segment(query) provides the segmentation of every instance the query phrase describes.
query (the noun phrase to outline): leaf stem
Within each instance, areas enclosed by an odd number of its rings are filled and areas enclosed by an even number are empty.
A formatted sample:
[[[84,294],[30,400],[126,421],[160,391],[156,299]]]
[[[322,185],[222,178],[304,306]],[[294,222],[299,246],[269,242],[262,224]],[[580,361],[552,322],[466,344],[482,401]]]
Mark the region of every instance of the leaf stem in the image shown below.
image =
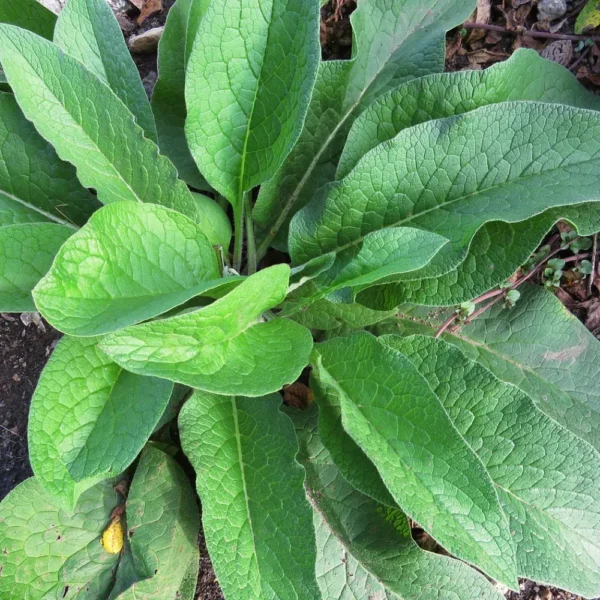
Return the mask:
[[[234,234],[235,238],[234,243],[234,258],[233,262],[235,270],[239,273],[241,272],[241,268],[243,251],[244,227],[244,205],[240,198],[240,200],[237,207],[234,207]]]
[[[247,258],[248,262],[247,266],[248,276],[257,272],[257,260],[256,247],[252,217],[251,202],[251,192],[247,192],[244,194],[243,205],[243,209],[245,213],[246,225],[247,247]]]

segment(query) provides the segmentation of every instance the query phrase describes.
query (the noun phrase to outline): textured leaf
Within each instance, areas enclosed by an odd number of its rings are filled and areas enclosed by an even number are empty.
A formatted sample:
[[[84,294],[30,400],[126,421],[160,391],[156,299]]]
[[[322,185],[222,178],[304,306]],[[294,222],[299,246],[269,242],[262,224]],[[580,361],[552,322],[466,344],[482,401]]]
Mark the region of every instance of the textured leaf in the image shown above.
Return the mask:
[[[410,362],[398,353],[379,343],[375,337],[364,332],[348,337],[335,339],[317,346],[313,359],[315,378],[319,385],[315,392],[317,399],[325,394],[341,407],[343,427],[375,465],[392,496],[402,509],[453,554],[478,566],[491,576],[512,587],[516,586],[516,569],[515,552],[507,521],[500,507],[496,492],[483,465],[456,430],[436,397]]]
[[[210,392],[225,394],[243,393],[248,396],[260,396],[280,389],[284,384],[293,382],[307,364],[312,347],[312,337],[307,329],[284,318],[262,322],[261,316],[263,312],[280,304],[285,297],[289,279],[289,266],[278,265],[261,271],[245,280],[227,295],[207,307],[187,314],[124,329],[105,337],[100,347],[114,360],[128,370],[142,374],[159,376]]]
[[[593,448],[537,409],[530,397],[517,388],[500,381],[481,365],[471,361],[459,350],[443,341],[419,336],[415,337],[384,336],[381,341],[405,354],[425,378],[442,403],[456,427],[484,463],[497,489],[501,503],[510,521],[511,533],[516,542],[518,567],[520,576],[558,586],[587,597],[597,596],[600,590],[600,508],[596,500],[600,493],[600,456]]]
[[[33,32],[50,40],[52,39],[53,33],[57,18],[55,14],[46,8],[36,0],[7,0],[0,0],[0,23],[8,23]]]
[[[202,194],[192,193],[196,203],[197,211],[201,216],[202,231],[206,236],[212,245],[220,245],[226,253],[231,241],[232,233],[231,221],[223,209],[212,199]]]
[[[170,158],[176,167],[181,178],[194,188],[203,190],[209,187],[199,172],[189,150],[184,130],[187,113],[185,101],[185,73],[187,62],[197,27],[210,0],[177,0],[168,13],[164,31],[158,46],[158,75],[151,102],[157,127],[161,152]]]
[[[12,95],[0,92],[0,226],[22,223],[51,221],[65,225],[76,229],[75,225],[82,225],[99,204],[91,194],[81,186],[77,179],[75,169],[70,165],[61,161],[51,146],[37,132],[32,124],[26,120]]]
[[[300,448],[299,459],[307,471],[306,490],[314,509],[317,547],[317,578],[323,597],[329,600],[370,599],[409,600],[500,600],[501,596],[481,575],[463,563],[448,557],[421,550],[412,540],[407,518],[400,510],[381,505],[353,489],[341,476],[316,432],[316,415],[314,410],[304,411],[287,410],[296,425]]]
[[[503,381],[516,385],[533,398],[538,408],[600,451],[600,398],[596,386],[589,384],[597,378],[600,362],[600,345],[591,333],[550,293],[538,287],[525,284],[520,287],[521,297],[516,306],[510,310],[494,307],[455,335],[445,334],[444,339],[457,346],[470,358],[481,363]],[[420,323],[421,319],[412,315],[400,320],[401,329],[407,333],[421,333],[432,335],[437,329],[437,319],[430,325]]]
[[[197,220],[194,200],[184,183],[177,179],[177,171],[167,158],[158,155],[156,146],[145,137],[129,111],[114,93],[80,63],[51,43],[29,32],[7,25],[0,25],[0,59],[16,97],[26,117],[32,121],[40,133],[53,144],[61,158],[73,163],[77,168],[78,177],[86,187],[96,188],[100,201],[106,204],[125,200],[157,203],[173,208]]]
[[[278,410],[282,399],[277,395],[260,398],[221,396],[197,392],[185,405],[180,415],[179,424],[183,449],[197,473],[196,485],[202,502],[204,531],[213,566],[226,597],[237,600],[283,600],[299,598],[315,599],[319,597],[314,571],[315,559],[315,542],[311,519],[311,511],[303,490],[304,475],[296,460],[297,446],[291,422]]]
[[[60,341],[43,371],[32,400],[29,424],[29,449],[32,466],[40,484],[71,508],[81,493],[99,480],[117,475],[132,463],[146,442],[167,406],[173,386],[168,381],[143,377],[124,371],[97,349],[97,338],[64,338]]]
[[[220,276],[216,255],[202,228],[185,216],[158,205],[130,203],[116,203],[103,208],[93,215],[89,222],[62,247],[50,271],[36,288],[34,295],[37,307],[52,325],[65,333],[88,336],[109,332],[153,317],[175,307],[214,285]]]
[[[184,472],[174,459],[151,445],[145,449],[135,474],[127,502],[127,518],[128,534],[137,580],[116,598],[120,600],[180,600],[179,591],[185,580],[190,578],[190,565],[195,564],[197,574],[198,556],[197,538],[199,531],[199,512],[193,490]]]
[[[118,497],[113,489],[114,481],[107,481],[86,491],[72,511],[65,511],[55,498],[46,491],[35,478],[30,478],[16,487],[0,504],[0,594],[4,600],[52,600],[82,598],[78,594],[90,579],[96,579],[96,584],[104,582],[104,590],[97,598],[105,598],[119,557],[106,552],[100,543],[100,535],[108,522],[111,510],[118,505]]]
[[[58,250],[73,232],[72,228],[52,223],[21,223],[0,228],[0,312],[27,312],[36,311],[31,292],[34,287],[46,273],[50,267]]]
[[[298,264],[335,250],[359,245],[369,233],[385,228],[412,225],[434,232],[451,240],[424,270],[407,275],[411,278],[427,273],[429,277],[447,273],[463,260],[475,233],[485,224],[494,221],[516,223],[526,221],[546,210],[598,199],[596,172],[600,163],[600,114],[570,107],[528,102],[487,106],[463,115],[429,122],[409,128],[367,154],[348,177],[330,186],[323,201],[319,198],[296,215],[291,225],[290,248],[294,263]],[[514,272],[522,262],[505,261],[502,267]],[[437,304],[452,301],[438,295]],[[430,296],[422,299],[422,303],[432,303]],[[523,248],[528,254],[535,248]]]
[[[264,236],[280,231],[280,240],[286,241],[289,220],[295,212],[310,202],[318,189],[335,178],[335,170],[348,131],[353,121],[377,96],[407,80],[443,70],[444,64],[444,43],[446,31],[463,22],[475,8],[474,0],[438,0],[433,4],[416,0],[362,0],[351,18],[354,35],[352,61],[331,61],[321,63],[304,128],[296,146],[273,178],[262,187],[253,215]]]
[[[67,53],[82,63],[120,98],[135,117],[148,139],[157,141],[157,133],[152,110],[138,71],[124,40],[120,26],[106,0],[69,0],[59,15],[54,34],[54,43]]]
[[[432,75],[409,82],[377,98],[355,121],[349,134],[337,171],[337,179],[345,178],[366,153],[380,144],[391,139],[404,129],[429,120],[443,118],[468,112],[486,105],[512,101],[539,101],[569,105],[581,108],[600,110],[600,99],[584,89],[572,73],[557,63],[544,59],[534,50],[519,49],[506,61],[501,62],[483,71],[464,71]]]
[[[319,38],[319,13],[317,0],[230,0],[226,3],[211,2],[200,23],[187,68],[186,95],[188,111],[186,133],[191,152],[201,171],[211,185],[229,200],[239,213],[242,193],[260,184],[273,175],[299,136],[308,106],[320,55]]]

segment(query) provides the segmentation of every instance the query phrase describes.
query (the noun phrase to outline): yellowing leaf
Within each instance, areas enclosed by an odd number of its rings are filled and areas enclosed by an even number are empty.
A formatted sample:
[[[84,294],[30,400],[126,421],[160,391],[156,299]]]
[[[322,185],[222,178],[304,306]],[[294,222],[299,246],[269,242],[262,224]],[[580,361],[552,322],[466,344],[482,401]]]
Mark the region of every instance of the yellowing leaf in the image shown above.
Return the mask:
[[[116,554],[120,553],[123,547],[123,529],[120,517],[115,515],[110,524],[103,533],[101,542],[106,551],[112,554]]]
[[[585,6],[580,13],[575,24],[575,33],[580,34],[587,30],[596,28],[600,26],[600,0],[588,0]]]

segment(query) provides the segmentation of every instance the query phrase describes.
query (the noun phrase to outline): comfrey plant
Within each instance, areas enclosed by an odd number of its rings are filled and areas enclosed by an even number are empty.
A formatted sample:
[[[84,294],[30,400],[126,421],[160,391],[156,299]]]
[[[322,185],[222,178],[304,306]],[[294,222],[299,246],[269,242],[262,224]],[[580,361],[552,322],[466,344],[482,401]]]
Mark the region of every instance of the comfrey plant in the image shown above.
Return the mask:
[[[353,16],[353,56],[347,61],[320,62],[318,0],[178,0],[170,12],[159,50],[159,78],[150,103],[105,0],[70,0],[58,19],[31,0],[0,0],[0,61],[6,78],[0,100],[0,311],[38,311],[64,335],[45,367],[32,400],[28,446],[35,476],[21,484],[0,505],[0,596],[4,599],[193,599],[198,575],[199,510],[189,477],[195,470],[207,547],[227,600],[357,599],[482,600],[503,597],[492,579],[514,590],[522,576],[590,597],[600,595],[600,354],[597,342],[548,290],[525,282],[568,245],[600,229],[600,100],[582,89],[569,72],[526,49],[487,71],[443,74],[445,32],[470,16],[475,0],[360,0]],[[305,410],[282,407],[280,389],[299,379],[308,366],[314,402]],[[559,218],[571,223],[576,233],[543,254],[530,257]],[[446,553],[419,548],[410,536],[416,522]]]

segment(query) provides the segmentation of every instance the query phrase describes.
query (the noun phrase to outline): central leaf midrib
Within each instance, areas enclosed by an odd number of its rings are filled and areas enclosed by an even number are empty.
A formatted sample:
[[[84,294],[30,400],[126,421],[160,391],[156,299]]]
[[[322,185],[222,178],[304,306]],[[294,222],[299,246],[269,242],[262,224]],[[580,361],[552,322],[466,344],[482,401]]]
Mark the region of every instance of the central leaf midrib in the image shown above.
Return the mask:
[[[0,193],[8,198],[8,199],[13,201],[32,210],[58,224],[66,226],[76,231],[80,228],[78,226],[47,211],[26,201],[3,189],[0,189]],[[33,222],[19,223],[13,223],[16,224],[34,224],[39,222],[31,221]]]

